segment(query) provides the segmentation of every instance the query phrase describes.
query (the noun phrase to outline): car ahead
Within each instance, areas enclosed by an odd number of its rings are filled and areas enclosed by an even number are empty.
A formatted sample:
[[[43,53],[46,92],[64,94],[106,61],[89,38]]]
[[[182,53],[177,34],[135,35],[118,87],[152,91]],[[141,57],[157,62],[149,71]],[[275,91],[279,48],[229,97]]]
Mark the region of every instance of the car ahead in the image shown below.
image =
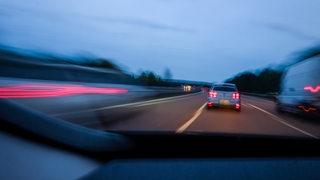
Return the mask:
[[[227,107],[232,108],[240,112],[241,110],[241,101],[240,94],[235,84],[227,83],[223,83],[225,84],[216,84],[212,86],[208,93],[208,95],[207,108],[218,107]]]
[[[277,111],[282,112],[286,111],[288,112],[318,115],[320,114],[320,70],[320,57],[318,54],[317,56],[311,57],[300,62],[287,68],[282,78],[279,94],[277,100]]]

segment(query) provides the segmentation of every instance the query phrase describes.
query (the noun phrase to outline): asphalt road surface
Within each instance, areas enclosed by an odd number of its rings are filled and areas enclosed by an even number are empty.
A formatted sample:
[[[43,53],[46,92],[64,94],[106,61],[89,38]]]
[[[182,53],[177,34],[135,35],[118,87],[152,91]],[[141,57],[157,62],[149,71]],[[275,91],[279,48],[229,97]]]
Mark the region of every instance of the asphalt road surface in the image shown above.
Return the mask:
[[[220,108],[216,109],[206,109],[206,92],[201,92],[195,94],[177,97],[167,100],[159,101],[153,104],[145,104],[145,111],[137,116],[133,116],[127,119],[106,123],[103,128],[107,130],[127,130],[150,131],[173,131],[177,133],[192,132],[236,133],[251,134],[281,135],[288,136],[299,136],[315,138],[320,138],[320,121],[313,119],[308,119],[301,117],[295,117],[294,115],[285,113],[282,114],[277,112],[273,101],[250,96],[242,96],[242,108],[241,113],[231,109],[224,109]]]
[[[221,108],[208,110],[206,107],[206,101],[207,93],[204,91],[196,93],[171,97],[146,100],[142,98],[136,99],[133,101],[126,101],[126,98],[133,97],[143,97],[144,91],[136,91],[132,94],[106,95],[97,94],[83,95],[78,95],[50,98],[13,99],[13,101],[24,104],[54,117],[92,128],[115,131],[119,130],[124,131],[166,131],[178,133],[201,132],[226,133],[255,134],[293,136],[316,138],[320,138],[320,121],[313,119],[309,119],[298,117],[285,113],[278,113],[275,108],[275,103],[270,100],[244,95],[241,98],[242,110],[238,112],[234,110]],[[110,104],[110,98],[121,99]],[[130,87],[126,87],[130,91]]]

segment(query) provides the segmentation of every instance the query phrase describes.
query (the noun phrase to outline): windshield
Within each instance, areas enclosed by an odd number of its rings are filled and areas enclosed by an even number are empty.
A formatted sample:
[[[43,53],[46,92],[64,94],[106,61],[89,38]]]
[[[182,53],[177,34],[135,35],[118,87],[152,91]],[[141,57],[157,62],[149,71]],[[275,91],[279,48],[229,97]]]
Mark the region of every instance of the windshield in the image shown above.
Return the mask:
[[[320,46],[319,42],[320,36],[320,1],[286,0],[281,1],[269,0],[224,1],[216,0],[202,0],[198,1],[182,0],[120,0],[116,1],[102,0],[85,1],[71,0],[29,0],[25,1],[11,0],[0,0],[0,99],[16,103],[61,121],[103,131],[122,131],[188,133],[209,133],[284,136],[315,138],[320,138]],[[217,91],[228,91],[231,93],[222,93]],[[212,86],[225,83],[225,86]],[[212,87],[216,92],[210,91]]]
[[[213,90],[220,91],[230,91],[228,92],[236,91],[236,89],[231,87],[221,87],[217,86],[213,88]]]

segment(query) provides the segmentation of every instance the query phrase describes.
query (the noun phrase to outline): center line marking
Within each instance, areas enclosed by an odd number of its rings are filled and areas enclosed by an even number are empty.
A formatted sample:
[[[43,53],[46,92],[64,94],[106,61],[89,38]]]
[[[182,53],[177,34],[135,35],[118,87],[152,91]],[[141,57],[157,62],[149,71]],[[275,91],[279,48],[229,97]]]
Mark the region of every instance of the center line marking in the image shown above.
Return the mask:
[[[273,119],[289,127],[306,135],[316,139],[318,139],[320,138],[316,136],[309,133],[294,126],[288,123],[284,122],[284,120],[273,114],[256,106],[248,103],[248,105],[252,106],[252,107],[265,113],[272,117],[272,119]]]
[[[194,113],[193,117],[184,124],[179,128],[176,130],[176,133],[181,133],[187,129],[200,115],[202,113],[203,109],[206,105],[208,103],[205,103]]]

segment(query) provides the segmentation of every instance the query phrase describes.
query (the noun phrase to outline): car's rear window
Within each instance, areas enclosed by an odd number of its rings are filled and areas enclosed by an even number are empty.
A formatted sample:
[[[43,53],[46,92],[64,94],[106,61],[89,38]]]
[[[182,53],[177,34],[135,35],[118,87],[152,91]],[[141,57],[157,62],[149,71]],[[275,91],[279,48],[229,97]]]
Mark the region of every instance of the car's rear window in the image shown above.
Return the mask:
[[[236,91],[236,89],[232,87],[227,87],[217,86],[213,88],[213,90],[220,91],[230,91],[228,92],[232,91]]]

